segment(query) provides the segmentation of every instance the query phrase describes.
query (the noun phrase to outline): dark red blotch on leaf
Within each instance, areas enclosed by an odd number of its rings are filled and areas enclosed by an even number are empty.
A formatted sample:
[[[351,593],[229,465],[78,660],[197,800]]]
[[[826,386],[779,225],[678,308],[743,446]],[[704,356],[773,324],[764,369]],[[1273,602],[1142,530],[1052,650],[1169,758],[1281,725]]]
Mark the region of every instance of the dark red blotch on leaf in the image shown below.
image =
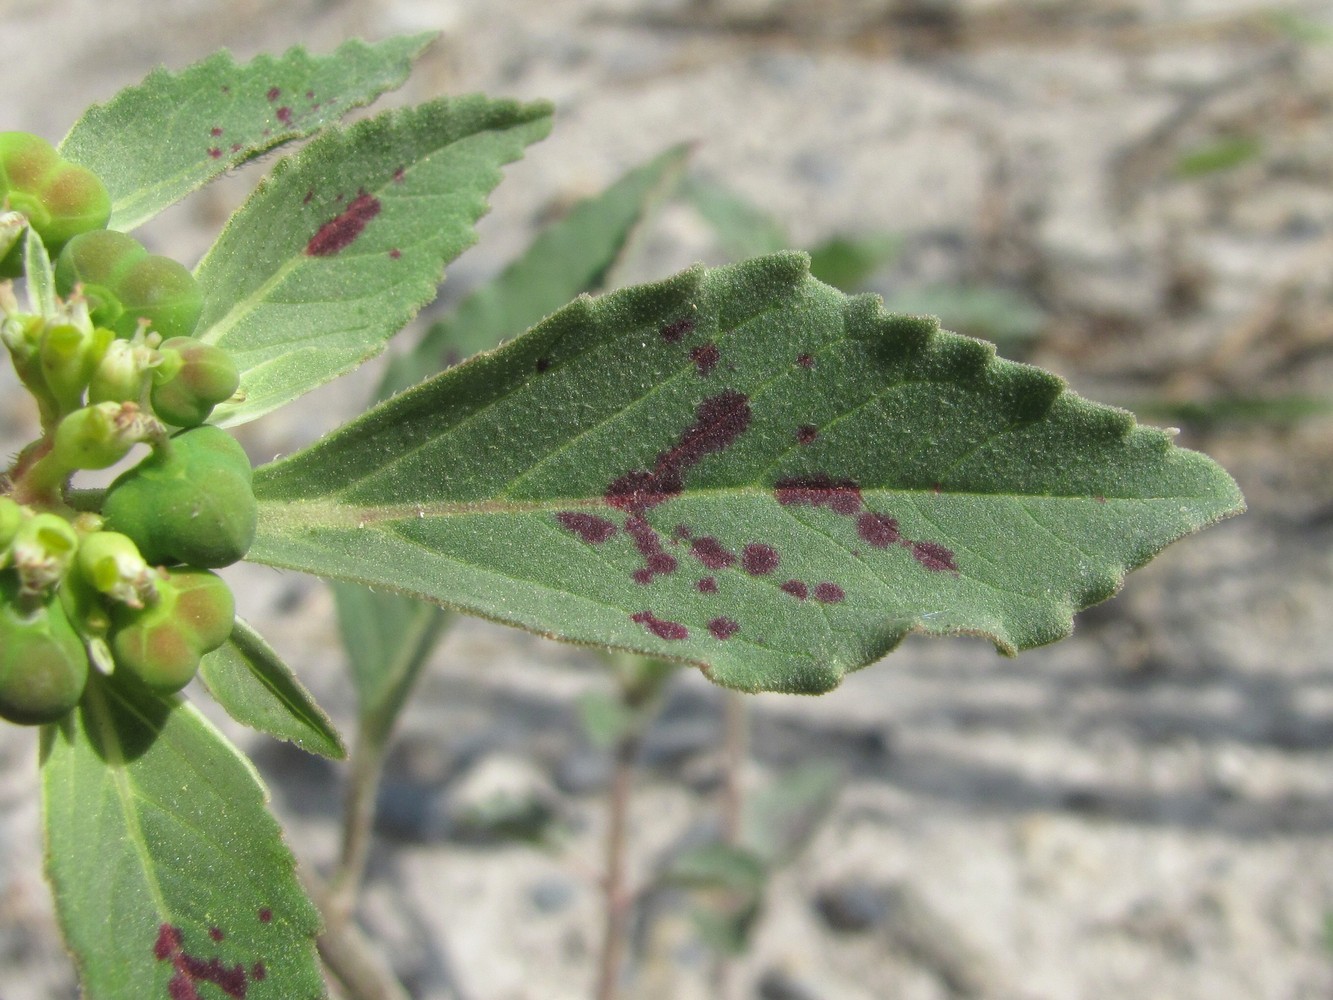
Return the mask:
[[[368,223],[380,213],[382,206],[380,201],[362,189],[343,212],[323,224],[307,244],[306,252],[308,256],[322,257],[335,255],[351,245],[361,234]]]

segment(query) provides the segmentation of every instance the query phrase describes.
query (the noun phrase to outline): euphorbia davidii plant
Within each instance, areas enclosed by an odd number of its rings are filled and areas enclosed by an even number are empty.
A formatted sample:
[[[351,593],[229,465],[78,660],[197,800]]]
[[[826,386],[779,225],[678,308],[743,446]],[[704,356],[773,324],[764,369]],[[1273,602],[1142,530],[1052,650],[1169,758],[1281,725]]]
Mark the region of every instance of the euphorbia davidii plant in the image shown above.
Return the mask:
[[[1174,540],[1243,508],[1236,486],[1218,466],[1123,412],[1078,399],[1052,374],[997,359],[991,345],[942,332],[931,318],[887,315],[875,297],[849,297],[811,278],[805,255],[787,252],[571,302],[513,341],[399,393],[303,451],[253,470],[225,429],[259,417],[371,358],[435,295],[446,264],[468,246],[501,168],[548,132],[550,107],[475,97],[437,100],[342,127],[339,117],[400,83],[426,40],[413,37],[312,58],[300,50],[240,66],[221,54],[176,75],[162,71],[87,112],[56,149],[20,132],[0,135],[0,261],[24,283],[3,288],[3,338],[41,417],[41,432],[4,475],[0,511],[0,712],[16,723],[43,723],[41,758],[48,868],[62,925],[90,997],[315,997],[325,992],[312,941],[319,926],[249,764],[177,691],[196,673],[235,718],[325,756],[344,754],[330,723],[261,638],[234,616],[230,591],[211,570],[244,558],[410,595],[554,637],[694,664],[719,683],[747,691],[823,692],[893,648],[908,632],[985,635],[1006,655],[1066,636],[1075,611],[1113,595],[1124,575]],[[149,252],[126,233],[210,179],[275,147],[310,135],[312,141],[274,167],[193,272]],[[139,442],[150,450],[106,490],[75,489],[76,472],[115,465]],[[547,274],[529,264],[507,280],[540,284]]]

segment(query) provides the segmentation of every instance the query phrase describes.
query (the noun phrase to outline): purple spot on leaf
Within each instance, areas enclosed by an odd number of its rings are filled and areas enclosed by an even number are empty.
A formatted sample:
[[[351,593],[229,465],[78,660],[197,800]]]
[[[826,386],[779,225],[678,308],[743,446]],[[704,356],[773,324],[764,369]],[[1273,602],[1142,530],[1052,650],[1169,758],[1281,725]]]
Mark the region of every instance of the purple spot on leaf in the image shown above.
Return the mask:
[[[811,369],[815,366],[815,360],[812,354],[806,353],[801,353],[796,360],[797,364],[804,368]]]
[[[785,506],[826,506],[839,514],[852,515],[862,508],[862,499],[858,484],[851,480],[832,480],[828,475],[820,473],[812,476],[791,478],[778,481],[774,488],[776,501]]]
[[[213,147],[208,150],[208,154],[211,158],[218,159],[222,157],[223,151],[218,147]]]
[[[595,515],[579,512],[561,512],[556,514],[556,519],[563,527],[577,535],[583,541],[590,544],[602,544],[614,535],[617,529],[614,523],[604,518]]]
[[[703,400],[696,408],[696,421],[685,430],[673,447],[658,454],[653,470],[634,470],[613,481],[606,491],[605,500],[610,505],[629,512],[640,513],[679,494],[683,487],[684,474],[707,455],[725,450],[748,428],[751,417],[747,396],[734,390],[727,390]]]
[[[279,121],[283,124],[290,127],[292,125],[293,117],[290,107],[283,106],[276,109],[276,115]]]
[[[691,349],[690,356],[696,367],[698,374],[702,377],[707,377],[714,369],[720,358],[720,353],[716,345],[710,343]]]
[[[401,258],[402,254],[401,250],[397,248],[391,248],[388,252],[389,259],[397,260]]]
[[[695,324],[694,318],[682,317],[663,326],[660,330],[661,337],[668,343],[677,343],[687,334],[693,331]]]
[[[680,623],[659,619],[649,611],[644,610],[630,616],[632,621],[643,625],[653,634],[660,638],[667,640],[682,640],[688,638],[689,634],[688,629]]]
[[[268,101],[273,102],[277,100],[281,95],[281,90],[275,86],[268,89],[266,96]]]
[[[713,594],[718,592],[718,585],[715,578],[710,576],[701,578],[696,582],[696,589],[701,593]]]
[[[353,243],[361,235],[367,224],[382,210],[380,201],[362,190],[343,212],[322,225],[307,245],[306,252],[308,256],[321,257],[335,255]]]
[[[774,571],[779,564],[779,553],[771,546],[760,543],[750,543],[744,549],[742,555],[742,565],[746,572],[753,576],[766,575]]]
[[[818,436],[818,428],[812,425],[803,425],[796,430],[796,438],[798,442],[803,445],[808,445],[814,442]]]
[[[958,568],[955,563],[953,551],[938,543],[929,541],[913,541],[911,545],[912,554],[921,565],[927,569],[934,571],[949,571],[956,572]]]
[[[535,368],[538,373],[544,373],[550,368],[551,360],[549,357],[539,357],[535,363]]]
[[[726,640],[735,634],[740,628],[739,624],[730,618],[718,617],[709,621],[708,628],[711,634],[719,640]]]
[[[885,548],[899,541],[899,529],[897,520],[885,514],[866,512],[858,516],[857,525],[859,537],[866,542],[878,548]]]
[[[807,599],[809,595],[808,586],[804,583],[797,580],[789,580],[780,585],[780,589],[784,592],[803,601]]]
[[[826,604],[841,603],[845,598],[845,593],[841,587],[831,582],[820,582],[814,589],[814,596],[816,600]]]
[[[210,129],[210,135],[215,138],[223,135],[223,130],[221,127],[215,126]]]
[[[711,569],[722,569],[732,566],[736,561],[735,554],[726,549],[718,539],[711,537],[702,537],[693,541],[691,547],[691,554],[705,566]]]

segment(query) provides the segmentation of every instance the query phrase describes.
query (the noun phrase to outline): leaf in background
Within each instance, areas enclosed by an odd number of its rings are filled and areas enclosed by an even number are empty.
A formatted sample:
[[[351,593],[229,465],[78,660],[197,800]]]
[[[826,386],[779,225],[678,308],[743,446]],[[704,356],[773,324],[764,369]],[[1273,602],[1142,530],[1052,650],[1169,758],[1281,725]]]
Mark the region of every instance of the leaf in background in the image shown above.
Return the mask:
[[[550,107],[470,96],[382,114],[344,130],[327,130],[296,155],[282,162],[235,215],[197,269],[205,306],[195,337],[228,350],[241,372],[242,401],[219,405],[213,418],[221,425],[248,421],[350,370],[376,353],[437,291],[445,265],[476,240],[473,224],[487,211],[486,195],[501,179],[500,167],[520,157],[527,145],[545,136],[550,126]]]
[[[91,107],[60,144],[61,155],[98,173],[112,196],[113,208],[109,228],[128,232],[211,179],[269,149],[312,132],[404,83],[412,64],[434,35],[428,33],[371,44],[349,40],[331,55],[313,57],[296,47],[279,57],[262,55],[239,67],[228,52],[221,51],[177,74],[159,67],[140,84],[118,92],[108,103]]]
[[[746,948],[759,913],[768,879],[768,872],[763,859],[746,848],[717,843],[690,849],[674,859],[664,878],[667,882],[690,889],[694,922],[706,944],[717,952],[734,955],[742,953]]]
[[[295,879],[293,859],[265,805],[265,792],[248,762],[187,703],[139,692],[93,677],[77,712],[44,732],[42,758],[46,866],[64,935],[79,967],[84,994],[90,1000],[142,1000],[146,998],[243,997],[247,1000],[309,1000],[326,995],[313,945],[320,918]]]
[[[843,768],[826,763],[814,763],[780,775],[766,786],[746,798],[741,842],[769,866],[787,862],[804,846],[831,811],[845,778]]]
[[[691,177],[682,187],[682,193],[708,224],[712,226],[724,251],[731,259],[741,259],[773,253],[789,248],[791,244],[784,228],[770,215],[721,184]]]
[[[555,637],[699,664],[719,683],[745,690],[824,691],[894,647],[907,632],[986,635],[1006,654],[1067,636],[1074,612],[1113,595],[1124,576],[1171,542],[1244,507],[1232,479],[1206,456],[1173,447],[1169,433],[1136,426],[1131,414],[1083,401],[1047,372],[995,358],[992,345],[940,332],[931,319],[887,316],[874,296],[848,297],[808,277],[805,255],[790,253],[711,270],[698,267],[667,281],[576,301],[516,341],[399,395],[302,452],[256,471],[259,529],[250,560],[394,589]]]
[[[894,235],[881,234],[862,236],[835,236],[810,250],[812,277],[846,292],[860,290],[871,276],[900,253],[902,240]]]
[[[480,351],[491,349],[506,337],[516,336],[581,293],[600,290],[609,270],[617,263],[636,229],[669,189],[679,181],[690,147],[677,145],[629,172],[600,194],[577,203],[562,219],[546,228],[519,259],[510,264],[499,276],[465,298],[451,316],[433,325],[411,352],[391,359],[378,393],[382,399]]]
[[[969,285],[937,285],[923,288],[897,291],[887,296],[885,306],[891,312],[906,314],[935,316],[946,329],[992,341],[1011,350],[1036,338],[1046,323],[1046,314],[1022,294],[997,286]]]
[[[334,759],[346,758],[346,750],[331,721],[292,672],[256,631],[238,618],[228,642],[202,659],[199,675],[214,699],[237,721],[279,739],[288,740],[306,751]]]
[[[449,615],[436,606],[392,594],[372,593],[357,585],[335,582],[332,586],[343,644],[348,654],[357,691],[363,735],[380,742],[387,733],[411,687],[448,621]]]
[[[1194,178],[1231,169],[1257,158],[1262,154],[1263,146],[1259,137],[1242,135],[1224,138],[1192,149],[1180,155],[1175,165],[1175,175],[1182,178]]]

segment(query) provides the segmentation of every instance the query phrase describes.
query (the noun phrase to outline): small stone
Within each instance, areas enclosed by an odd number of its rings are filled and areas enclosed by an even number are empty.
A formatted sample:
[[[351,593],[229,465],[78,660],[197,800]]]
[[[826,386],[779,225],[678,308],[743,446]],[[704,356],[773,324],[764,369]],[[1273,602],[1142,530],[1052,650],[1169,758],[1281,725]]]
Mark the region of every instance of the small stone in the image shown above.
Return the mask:
[[[855,882],[825,887],[818,892],[814,904],[818,913],[833,931],[841,933],[859,933],[869,931],[882,922],[888,914],[889,904],[884,887]]]

